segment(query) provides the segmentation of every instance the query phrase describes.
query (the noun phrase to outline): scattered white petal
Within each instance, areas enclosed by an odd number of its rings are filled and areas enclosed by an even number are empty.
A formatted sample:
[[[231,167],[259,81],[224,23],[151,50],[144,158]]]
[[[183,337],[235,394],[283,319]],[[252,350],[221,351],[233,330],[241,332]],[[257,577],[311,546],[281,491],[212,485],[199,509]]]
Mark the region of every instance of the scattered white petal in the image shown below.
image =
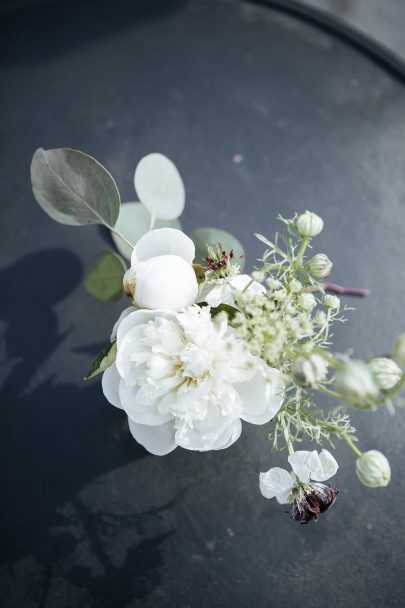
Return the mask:
[[[264,473],[260,473],[259,478],[260,492],[264,497],[269,499],[275,497],[280,504],[286,504],[293,488],[294,480],[289,472],[279,467],[274,467]]]

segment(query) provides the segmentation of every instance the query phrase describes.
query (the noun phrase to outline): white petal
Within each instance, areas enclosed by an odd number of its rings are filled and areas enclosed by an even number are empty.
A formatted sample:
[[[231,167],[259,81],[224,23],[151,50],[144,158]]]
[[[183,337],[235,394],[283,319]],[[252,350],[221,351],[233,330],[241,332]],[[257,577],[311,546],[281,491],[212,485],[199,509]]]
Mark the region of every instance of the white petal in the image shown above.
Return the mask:
[[[124,309],[120,316],[113,327],[113,328],[110,339],[111,342],[116,339],[117,335],[118,328],[120,324],[130,313],[135,311],[134,307],[132,306],[131,306],[125,309]]]
[[[176,434],[176,444],[186,449],[200,451],[205,451],[221,449],[228,447],[238,439],[241,433],[242,427],[240,419],[229,420],[228,418],[219,415],[216,420],[211,416],[206,416],[205,420],[195,423],[193,429],[185,425],[177,429]]]
[[[128,387],[122,379],[119,385],[119,396],[122,407],[130,418],[135,422],[145,425],[154,426],[158,426],[170,421],[173,417],[170,413],[162,414],[157,410],[157,405],[153,404],[143,404],[138,397],[139,387]]]
[[[118,328],[117,333],[117,344],[119,350],[121,341],[129,330],[141,324],[147,323],[151,320],[158,316],[161,316],[175,320],[176,320],[175,315],[167,311],[161,310],[134,310],[133,308],[133,312],[129,314],[123,319]]]
[[[121,379],[116,367],[116,363],[114,363],[104,371],[102,378],[102,389],[105,396],[108,401],[114,406],[122,409],[122,407],[119,395],[119,384]]]
[[[193,304],[198,294],[198,285],[195,273],[192,266],[181,257],[177,255],[160,255],[138,263],[132,267],[135,277],[135,284],[134,301],[139,307],[149,309],[162,309],[179,311]]]
[[[331,453],[327,449],[322,449],[319,455],[319,460],[321,464],[322,470],[320,474],[318,471],[315,475],[310,476],[316,481],[322,482],[327,480],[336,474],[339,465]]]
[[[181,231],[173,228],[162,228],[150,231],[141,238],[135,246],[131,259],[131,265],[133,266],[140,261],[145,261],[152,257],[164,255],[176,255],[182,258],[191,265],[195,256],[195,246],[192,240]]]
[[[254,424],[264,424],[270,421],[277,413],[280,409],[283,402],[284,394],[284,384],[282,375],[278,370],[268,367],[262,360],[257,359],[259,368],[255,376],[250,381],[235,384],[234,387],[240,395],[243,405],[243,410],[242,419]]]
[[[164,155],[157,153],[152,153],[142,158],[136,168],[134,178],[134,183],[136,191],[141,202],[154,217],[164,219],[174,219],[179,217],[184,209],[185,199],[185,191],[182,179],[174,163]]]
[[[288,497],[291,493],[294,483],[292,476],[288,471],[279,467],[275,467],[264,473],[260,472],[259,479],[260,491],[263,496],[268,499],[276,497],[280,504],[286,504],[288,501]]]
[[[240,419],[236,419],[217,440],[212,448],[216,450],[225,449],[235,443],[240,436],[242,431],[242,424]]]
[[[230,279],[230,283],[232,287],[238,291],[243,291],[250,282],[250,284],[246,291],[249,293],[264,294],[266,291],[265,287],[259,283],[255,281],[251,282],[251,277],[246,274],[240,274],[236,275]]]
[[[160,426],[150,426],[137,423],[128,418],[129,428],[131,433],[136,441],[145,447],[146,450],[155,455],[162,456],[167,454],[174,450],[177,446],[174,440],[174,427],[172,422],[164,424]]]
[[[288,457],[288,460],[291,465],[294,472],[301,481],[307,482],[311,479],[317,479],[322,473],[322,466],[317,451],[313,450],[314,451],[297,451]]]

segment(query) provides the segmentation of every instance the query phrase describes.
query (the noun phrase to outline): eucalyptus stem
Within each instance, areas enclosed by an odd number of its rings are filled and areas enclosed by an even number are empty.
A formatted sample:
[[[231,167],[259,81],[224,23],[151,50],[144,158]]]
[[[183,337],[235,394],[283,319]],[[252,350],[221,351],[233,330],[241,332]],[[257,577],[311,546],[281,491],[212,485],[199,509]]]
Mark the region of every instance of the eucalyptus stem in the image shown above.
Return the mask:
[[[114,234],[115,234],[132,249],[134,249],[134,244],[133,244],[121,233],[115,228],[111,229]]]

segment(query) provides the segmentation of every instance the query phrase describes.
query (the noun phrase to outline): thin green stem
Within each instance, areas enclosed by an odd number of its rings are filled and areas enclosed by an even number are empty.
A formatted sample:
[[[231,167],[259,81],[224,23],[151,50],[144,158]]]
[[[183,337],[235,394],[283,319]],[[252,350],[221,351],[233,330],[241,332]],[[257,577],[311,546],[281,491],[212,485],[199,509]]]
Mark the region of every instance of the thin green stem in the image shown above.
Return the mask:
[[[302,240],[301,245],[296,258],[295,261],[295,266],[298,267],[302,265],[303,257],[309,241],[309,237],[303,237]]]
[[[254,280],[255,279],[251,279],[246,285],[242,291],[241,293],[245,293],[252,284],[253,284]]]
[[[319,386],[318,385],[317,390],[327,395],[336,399],[341,400],[341,396],[336,392],[331,390],[324,386]]]
[[[290,455],[294,454],[294,450],[293,446],[288,430],[287,426],[285,423],[283,416],[279,416],[279,424],[281,427],[282,432],[284,441]]]
[[[347,444],[352,450],[356,455],[357,457],[361,457],[362,456],[362,452],[357,448],[353,441],[346,433],[342,433],[341,435],[344,440],[345,440]]]
[[[132,249],[134,249],[134,244],[133,244],[121,233],[116,229],[114,228],[113,227],[112,231],[115,234]]]

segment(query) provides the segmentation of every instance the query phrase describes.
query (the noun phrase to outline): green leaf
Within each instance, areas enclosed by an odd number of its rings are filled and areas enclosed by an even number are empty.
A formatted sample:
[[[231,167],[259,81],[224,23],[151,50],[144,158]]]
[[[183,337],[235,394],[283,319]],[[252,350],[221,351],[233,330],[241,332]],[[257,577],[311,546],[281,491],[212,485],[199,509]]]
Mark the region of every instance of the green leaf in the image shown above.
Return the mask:
[[[229,233],[223,230],[214,228],[201,228],[193,231],[190,236],[194,243],[196,248],[196,252],[195,259],[197,263],[202,263],[203,258],[207,257],[207,245],[212,245],[218,243],[220,243],[223,249],[229,254],[232,249],[234,250],[235,258],[242,268],[244,264],[245,253],[242,245],[236,237]],[[242,259],[238,259],[242,256]]]
[[[134,183],[136,191],[140,201],[154,218],[170,220],[178,218],[183,211],[185,203],[185,191],[182,179],[174,163],[164,155],[157,153],[152,153],[142,158],[136,168],[134,176]]]
[[[116,358],[117,349],[117,345],[115,339],[112,343],[108,343],[102,350],[98,355],[92,365],[90,370],[84,379],[85,380],[91,379],[107,369],[107,368],[113,364]]]
[[[39,147],[34,154],[31,165],[31,179],[34,196],[41,207],[51,218],[61,223],[71,225],[103,224],[112,229],[118,217],[120,205],[120,196],[114,180],[108,171],[93,158],[79,151],[66,148],[45,150]]]
[[[126,266],[124,260],[117,254],[111,251],[105,251],[98,255],[91,264],[84,279],[84,284],[88,292],[94,297],[100,300],[105,301],[118,300],[122,294],[123,288],[123,277],[126,270]]]
[[[128,202],[122,204],[115,228],[131,242],[135,244],[141,237],[149,231],[151,218],[149,213],[145,207],[139,202]],[[131,259],[132,249],[121,240],[117,235],[112,232],[111,236],[119,252],[127,259]],[[154,228],[158,228],[169,227],[181,230],[181,225],[178,219],[172,220],[156,220]]]
[[[211,315],[213,318],[221,312],[225,312],[230,320],[232,320],[235,316],[238,311],[239,313],[238,309],[230,305],[226,304],[221,304],[215,307],[211,307],[210,311]],[[208,306],[208,302],[199,302],[197,306],[204,307]]]

